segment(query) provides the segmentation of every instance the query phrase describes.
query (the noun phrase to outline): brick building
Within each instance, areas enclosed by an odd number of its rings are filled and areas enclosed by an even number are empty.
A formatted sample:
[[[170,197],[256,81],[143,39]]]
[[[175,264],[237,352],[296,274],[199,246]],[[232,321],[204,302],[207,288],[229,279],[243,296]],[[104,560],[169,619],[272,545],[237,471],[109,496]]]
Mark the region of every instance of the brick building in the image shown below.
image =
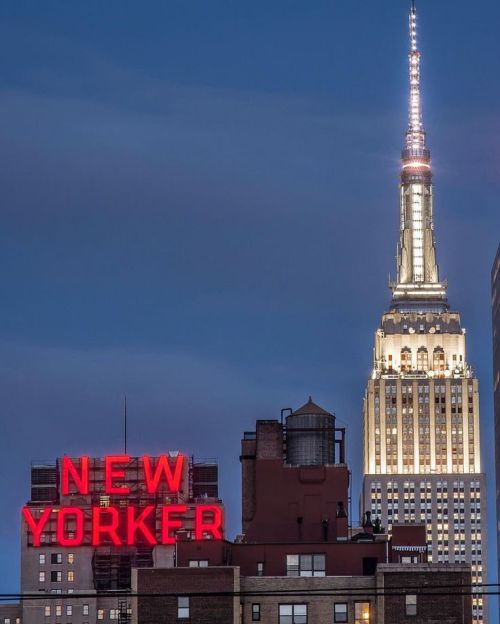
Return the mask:
[[[22,611],[20,603],[14,604],[6,603],[4,604],[0,604],[0,624],[21,624],[22,616]]]
[[[132,603],[132,621],[138,624],[159,624],[173,622],[209,622],[281,624],[328,624],[344,622],[352,624],[444,622],[448,624],[469,624],[472,620],[470,565],[427,563],[426,524],[394,524],[390,539],[367,512],[362,527],[350,527],[347,511],[349,504],[349,471],[345,461],[345,431],[336,427],[335,416],[310,401],[281,420],[257,420],[255,431],[245,433],[241,446],[242,484],[242,534],[233,542],[225,540],[189,540],[178,534],[176,568],[133,570],[132,589],[137,594]]]
[[[130,590],[132,568],[175,566],[175,530],[164,531],[164,523],[181,524],[185,541],[195,537],[197,509],[218,508],[222,520],[222,502],[218,497],[218,466],[214,461],[200,462],[174,451],[159,457],[109,456],[105,458],[60,458],[52,463],[33,463],[31,470],[31,496],[23,510],[21,522],[21,593],[23,597],[20,605],[0,606],[0,624],[99,624],[115,620],[120,624],[127,624],[131,618]],[[173,509],[176,513],[167,518],[164,511]],[[41,527],[38,537],[35,529]]]

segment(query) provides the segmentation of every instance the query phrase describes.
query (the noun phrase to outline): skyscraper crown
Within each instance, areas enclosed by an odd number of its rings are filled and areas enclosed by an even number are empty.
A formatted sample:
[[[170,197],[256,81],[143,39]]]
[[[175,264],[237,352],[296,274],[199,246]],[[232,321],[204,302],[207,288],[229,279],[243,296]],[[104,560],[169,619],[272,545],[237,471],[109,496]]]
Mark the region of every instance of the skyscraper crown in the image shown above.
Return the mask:
[[[393,293],[393,305],[399,309],[438,311],[447,307],[446,298],[446,284],[439,281],[439,269],[437,264],[433,217],[431,161],[422,119],[422,108],[420,84],[420,65],[421,57],[417,40],[417,12],[413,1],[409,16],[409,101],[408,124],[402,156],[402,163],[400,193],[400,238],[397,250],[397,279],[391,286]]]

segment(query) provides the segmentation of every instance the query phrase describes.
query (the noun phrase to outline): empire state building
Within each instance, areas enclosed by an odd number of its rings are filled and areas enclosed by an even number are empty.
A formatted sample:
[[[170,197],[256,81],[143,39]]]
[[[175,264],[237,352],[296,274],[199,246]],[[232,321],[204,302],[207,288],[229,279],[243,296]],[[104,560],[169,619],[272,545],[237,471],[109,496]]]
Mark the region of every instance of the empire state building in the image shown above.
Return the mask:
[[[392,298],[389,310],[384,313],[375,335],[372,373],[367,385],[364,401],[364,470],[363,493],[364,508],[380,519],[389,531],[394,524],[406,522],[426,522],[429,560],[435,563],[468,562],[472,567],[472,582],[479,584],[484,580],[486,563],[484,477],[481,471],[478,382],[467,359],[466,334],[458,312],[449,307],[447,296],[447,284],[440,277],[436,256],[436,244],[434,232],[431,158],[423,125],[420,86],[420,54],[417,43],[417,17],[414,4],[410,10],[409,91],[409,117],[402,157],[400,184],[400,234],[397,249],[397,278],[391,284]],[[483,599],[476,593],[473,597],[473,622],[483,622]]]

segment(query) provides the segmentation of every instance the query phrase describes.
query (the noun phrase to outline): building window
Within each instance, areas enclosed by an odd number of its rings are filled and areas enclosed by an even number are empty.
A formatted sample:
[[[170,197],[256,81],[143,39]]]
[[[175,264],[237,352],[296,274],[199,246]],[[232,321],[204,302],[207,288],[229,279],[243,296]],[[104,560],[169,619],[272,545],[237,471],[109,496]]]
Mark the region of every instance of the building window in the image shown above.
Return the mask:
[[[97,614],[97,619],[99,620],[103,620],[104,618],[104,610],[102,609],[98,609]]]
[[[108,495],[101,495],[100,498],[100,507],[109,507],[110,505],[110,496]]]
[[[67,605],[66,608],[66,614],[67,616],[71,616],[73,612],[72,611],[72,605]]]
[[[287,555],[287,576],[316,577],[325,577],[325,554],[313,554],[307,555]]]
[[[179,596],[177,600],[177,615],[178,619],[189,619],[190,615],[189,597]]]
[[[40,554],[39,557],[39,563],[40,565],[44,565],[45,563],[45,554]]]
[[[62,616],[62,606],[60,605],[56,605],[55,612],[57,617],[58,616]]]
[[[260,621],[260,603],[255,603],[253,604],[252,605],[252,621]]]
[[[89,605],[87,604],[83,604],[83,615],[89,615]]]
[[[445,357],[444,350],[440,347],[435,347],[433,354],[433,367],[435,371],[445,371]]]
[[[68,565],[69,563],[71,566],[74,562],[74,553],[68,553],[67,558]]]
[[[417,370],[420,371],[426,371],[428,368],[428,353],[426,347],[422,347],[418,349],[417,354]]]
[[[74,572],[72,571],[68,571],[67,574],[67,581],[69,582],[73,582],[74,580]]]
[[[409,594],[405,596],[405,612],[407,616],[413,616],[417,615],[417,596],[414,594]]]
[[[45,617],[50,617],[51,613],[51,607],[49,606],[45,606],[44,609],[44,613]]]
[[[354,624],[370,624],[371,620],[370,619],[370,602],[355,602],[354,606],[355,616]]]
[[[307,604],[284,604],[279,606],[279,624],[307,624]]]
[[[60,571],[51,571],[51,582],[61,582],[62,580],[62,572]]]
[[[62,553],[52,553],[51,556],[51,563],[54,564],[61,564],[62,562]]]
[[[110,609],[110,619],[113,620],[118,620],[119,618],[119,609]]]
[[[40,571],[39,574],[39,582],[41,583],[45,582],[45,571]]]
[[[418,555],[401,555],[400,562],[403,564],[414,564],[418,563]]]
[[[208,560],[189,560],[189,567],[208,567]]]
[[[257,562],[257,576],[263,576],[264,572],[264,563],[262,562]]]
[[[348,607],[347,603],[334,603],[334,623],[348,623]]]
[[[412,359],[411,350],[406,347],[401,350],[401,356],[400,354],[401,362],[401,370],[402,372],[411,371],[412,365]]]

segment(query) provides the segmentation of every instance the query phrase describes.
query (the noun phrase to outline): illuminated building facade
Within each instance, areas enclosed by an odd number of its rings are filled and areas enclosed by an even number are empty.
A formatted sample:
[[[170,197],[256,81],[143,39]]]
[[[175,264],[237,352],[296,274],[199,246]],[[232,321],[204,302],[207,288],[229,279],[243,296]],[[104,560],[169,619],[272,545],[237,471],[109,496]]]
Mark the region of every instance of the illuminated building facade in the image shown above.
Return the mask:
[[[493,359],[494,410],[495,418],[495,452],[496,474],[496,496],[497,530],[498,568],[500,573],[500,524],[497,523],[500,518],[500,244],[493,265],[491,276],[492,306]]]
[[[55,623],[88,624],[116,620],[120,623],[131,622],[131,600],[126,594],[131,588],[131,569],[175,566],[177,537],[181,535],[184,540],[199,539],[221,539],[224,533],[222,504],[218,497],[218,466],[212,462],[197,462],[177,452],[157,457],[108,456],[104,458],[62,458],[51,464],[33,464],[31,471],[31,498],[22,511],[21,548],[21,607],[23,624],[51,624]],[[78,594],[85,594],[86,598],[78,598]]]
[[[478,382],[467,359],[466,336],[458,312],[450,310],[447,299],[446,282],[440,280],[436,256],[433,219],[431,163],[422,121],[420,86],[420,57],[416,34],[416,9],[412,6],[410,17],[409,75],[410,79],[409,122],[402,158],[400,193],[400,238],[397,250],[397,279],[391,284],[392,299],[389,311],[383,314],[380,326],[375,335],[373,370],[367,385],[364,402],[364,464],[363,505],[390,530],[394,523],[410,521],[426,521],[429,559],[434,562],[467,562],[471,564],[473,583],[481,583],[486,573],[484,476],[481,472]],[[483,621],[483,600],[476,594],[473,598],[474,622]]]

